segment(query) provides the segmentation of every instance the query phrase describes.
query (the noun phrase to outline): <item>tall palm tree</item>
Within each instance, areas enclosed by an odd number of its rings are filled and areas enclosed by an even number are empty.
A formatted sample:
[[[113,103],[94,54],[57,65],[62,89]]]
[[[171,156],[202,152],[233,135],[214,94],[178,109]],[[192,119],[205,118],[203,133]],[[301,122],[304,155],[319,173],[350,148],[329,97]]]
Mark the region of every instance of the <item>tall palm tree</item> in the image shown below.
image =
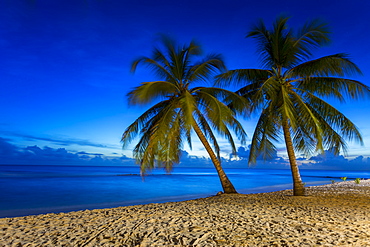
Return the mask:
[[[157,166],[164,167],[169,171],[175,163],[179,163],[181,150],[185,138],[191,149],[191,134],[192,130],[196,133],[209,155],[216,169],[223,188],[224,193],[236,193],[235,189],[222,168],[220,158],[220,149],[214,131],[227,139],[231,145],[233,152],[237,153],[230,129],[238,135],[244,144],[246,135],[241,125],[235,117],[236,113],[227,106],[230,102],[235,102],[241,106],[245,105],[245,99],[230,91],[213,87],[192,87],[195,82],[204,82],[225,69],[224,64],[219,55],[208,55],[203,60],[193,63],[193,58],[201,54],[200,46],[193,42],[186,46],[179,46],[172,40],[167,37],[162,38],[162,48],[155,48],[151,57],[142,57],[133,62],[131,71],[135,71],[139,64],[144,64],[154,71],[161,80],[148,82],[144,82],[139,86],[133,89],[128,95],[130,104],[146,104],[154,101],[158,102],[146,111],[125,130],[122,137],[123,146],[127,146],[138,134],[140,138],[133,151],[134,157],[140,165],[142,173]]]
[[[331,149],[338,153],[346,150],[345,139],[355,140],[362,144],[362,138],[358,129],[351,121],[331,105],[321,98],[330,97],[344,102],[345,98],[356,99],[369,95],[370,89],[359,81],[343,78],[361,73],[360,69],[343,54],[330,55],[311,60],[313,50],[329,42],[327,26],[318,20],[307,22],[297,33],[287,26],[288,18],[282,16],[277,18],[271,30],[267,29],[263,21],[254,26],[247,36],[256,39],[264,69],[238,69],[229,71],[218,76],[217,81],[218,85],[234,83],[241,88],[236,92],[250,101],[250,112],[261,112],[252,139],[249,161],[250,165],[256,162],[256,157],[261,154],[266,158],[270,157],[276,149],[274,144],[280,140],[280,134],[283,134],[288,155],[293,179],[293,187],[294,195],[305,195],[304,186],[301,179],[296,159],[295,152],[300,152],[310,155],[316,152],[322,152],[326,149]]]

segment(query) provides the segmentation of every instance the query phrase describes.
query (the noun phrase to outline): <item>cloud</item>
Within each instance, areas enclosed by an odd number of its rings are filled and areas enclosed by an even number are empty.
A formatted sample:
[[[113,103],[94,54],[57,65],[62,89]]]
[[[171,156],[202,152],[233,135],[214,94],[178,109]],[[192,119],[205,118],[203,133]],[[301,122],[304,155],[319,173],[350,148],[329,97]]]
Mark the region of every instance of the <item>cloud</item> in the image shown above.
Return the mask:
[[[195,156],[193,155],[189,155],[188,151],[182,150],[181,153],[180,163],[174,166],[181,167],[213,167],[213,165],[210,159],[208,158]]]
[[[6,164],[29,165],[105,165],[109,166],[116,165],[135,165],[135,160],[126,156],[114,157],[109,157],[99,153],[91,153],[83,151],[73,152],[69,151],[64,148],[57,148],[45,147],[41,148],[35,145],[22,148],[10,143],[10,139],[0,137],[0,164]],[[320,154],[309,159],[299,157],[297,160],[301,169],[315,169],[338,170],[370,170],[370,157],[357,156],[355,159],[350,160],[341,155],[336,155],[332,152],[327,150],[324,154]],[[182,151],[180,164],[174,165],[180,167],[213,167],[212,161],[208,158],[191,155],[187,151]],[[224,168],[245,168],[249,167],[248,160],[250,149],[243,147],[239,147],[238,152],[239,158],[222,158],[221,162]],[[256,165],[251,166],[251,168],[264,169],[289,169],[289,162],[275,153],[274,157],[268,160],[264,161],[261,156],[258,157]]]
[[[246,159],[248,160],[249,158],[251,145],[249,145],[247,150],[245,147],[239,147],[237,151],[237,156],[242,159]],[[272,161],[278,158],[277,151],[275,151],[270,158],[264,159],[262,154],[258,155],[256,159],[260,161]]]
[[[101,156],[105,154],[97,153],[90,153],[83,151],[79,151],[81,152],[77,152],[76,154],[82,155],[86,155]]]
[[[64,148],[56,148],[45,147],[41,148],[35,145],[24,148],[20,148],[10,143],[8,139],[0,137],[0,162],[3,164],[30,165],[134,165],[134,160],[125,156],[114,158],[109,158],[99,153],[89,153],[82,151],[74,153],[69,151]]]
[[[224,168],[247,168],[270,169],[288,169],[289,167],[288,162],[281,157],[278,157],[276,153],[271,159],[264,161],[261,156],[258,157],[256,165],[249,166],[248,164],[249,150],[244,147],[239,147],[237,152],[239,156],[236,160],[233,155],[229,152],[229,158],[221,158],[221,163]],[[214,165],[209,157],[200,157],[192,155],[185,151],[182,151],[180,164],[175,165],[181,167],[213,167]]]
[[[304,167],[311,169],[315,169],[338,170],[370,170],[370,158],[365,158],[362,156],[358,156],[353,159],[348,159],[343,156],[338,154],[336,156],[331,150],[327,150],[322,154],[316,155],[306,160]]]
[[[315,169],[338,170],[370,170],[370,157],[357,156],[356,158],[352,159],[347,159],[342,155],[335,155],[331,150],[326,150],[323,154],[319,154],[308,159],[303,157],[297,157],[297,161],[300,169]],[[265,160],[263,159],[262,155],[257,157],[256,165],[251,166],[257,168],[270,169],[290,169],[289,161],[284,159],[283,157],[279,157],[276,151],[272,158]],[[250,152],[250,144],[247,148],[243,147],[239,147],[237,152],[238,158],[234,160],[232,154],[230,154],[230,159],[225,159],[222,161],[224,166],[241,167],[248,166],[248,160]]]
[[[322,154],[320,154],[312,157],[307,161],[311,161],[306,165],[310,165],[313,167],[311,168],[334,170],[332,169],[341,170],[369,170],[370,168],[370,157],[364,158],[364,156],[358,156],[353,159],[348,159],[343,156],[344,155],[335,154],[331,150],[327,150]]]
[[[5,131],[0,131],[0,134],[17,137],[23,138],[23,139],[31,141],[37,140],[38,141],[44,141],[64,146],[77,145],[82,146],[86,146],[104,148],[116,148],[115,146],[91,142],[92,141],[78,139],[70,138],[59,138],[59,139],[47,137],[35,136],[27,134],[15,132]]]
[[[0,137],[0,159],[3,160],[5,156],[6,157],[13,157],[18,155],[19,154],[18,149],[15,145],[8,143],[9,139],[7,139]]]

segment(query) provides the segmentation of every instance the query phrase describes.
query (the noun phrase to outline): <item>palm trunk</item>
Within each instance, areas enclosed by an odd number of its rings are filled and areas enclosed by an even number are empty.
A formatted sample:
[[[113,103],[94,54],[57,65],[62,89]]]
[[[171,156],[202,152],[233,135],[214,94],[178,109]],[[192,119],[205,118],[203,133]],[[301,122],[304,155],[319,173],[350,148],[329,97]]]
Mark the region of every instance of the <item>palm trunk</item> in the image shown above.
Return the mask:
[[[224,193],[229,194],[233,193],[237,193],[233,185],[225,173],[218,158],[216,156],[214,152],[206,138],[196,122],[194,122],[193,126],[194,130],[208,153],[217,171]]]
[[[289,125],[287,119],[283,120],[283,129],[286,146],[289,159],[290,163],[291,173],[292,171],[293,183],[293,195],[296,196],[304,196],[305,194],[305,189],[301,179],[298,167],[296,160],[295,154],[291,137]]]

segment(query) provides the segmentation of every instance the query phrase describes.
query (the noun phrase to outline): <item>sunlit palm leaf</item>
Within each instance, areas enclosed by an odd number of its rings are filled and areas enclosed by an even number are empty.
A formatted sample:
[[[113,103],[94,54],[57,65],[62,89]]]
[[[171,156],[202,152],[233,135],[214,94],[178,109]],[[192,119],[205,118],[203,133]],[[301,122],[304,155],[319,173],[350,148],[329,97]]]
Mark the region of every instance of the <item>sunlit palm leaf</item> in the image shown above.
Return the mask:
[[[146,104],[159,98],[162,99],[176,94],[178,90],[178,88],[173,84],[169,82],[165,81],[156,81],[152,82],[145,82],[140,86],[135,88],[135,89],[128,93],[129,103],[133,105],[138,104]]]

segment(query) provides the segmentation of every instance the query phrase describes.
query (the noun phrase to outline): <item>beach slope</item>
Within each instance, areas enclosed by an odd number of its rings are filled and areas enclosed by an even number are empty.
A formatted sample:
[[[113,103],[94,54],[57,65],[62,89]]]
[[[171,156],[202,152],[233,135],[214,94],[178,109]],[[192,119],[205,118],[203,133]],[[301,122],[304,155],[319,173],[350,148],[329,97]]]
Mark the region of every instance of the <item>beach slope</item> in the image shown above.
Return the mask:
[[[370,180],[362,180],[359,185],[351,181],[306,188],[308,196],[300,197],[293,197],[291,190],[280,191],[271,193],[222,195],[188,201],[141,205],[107,209],[79,211],[75,212],[0,219],[0,246],[323,246],[370,246]]]

